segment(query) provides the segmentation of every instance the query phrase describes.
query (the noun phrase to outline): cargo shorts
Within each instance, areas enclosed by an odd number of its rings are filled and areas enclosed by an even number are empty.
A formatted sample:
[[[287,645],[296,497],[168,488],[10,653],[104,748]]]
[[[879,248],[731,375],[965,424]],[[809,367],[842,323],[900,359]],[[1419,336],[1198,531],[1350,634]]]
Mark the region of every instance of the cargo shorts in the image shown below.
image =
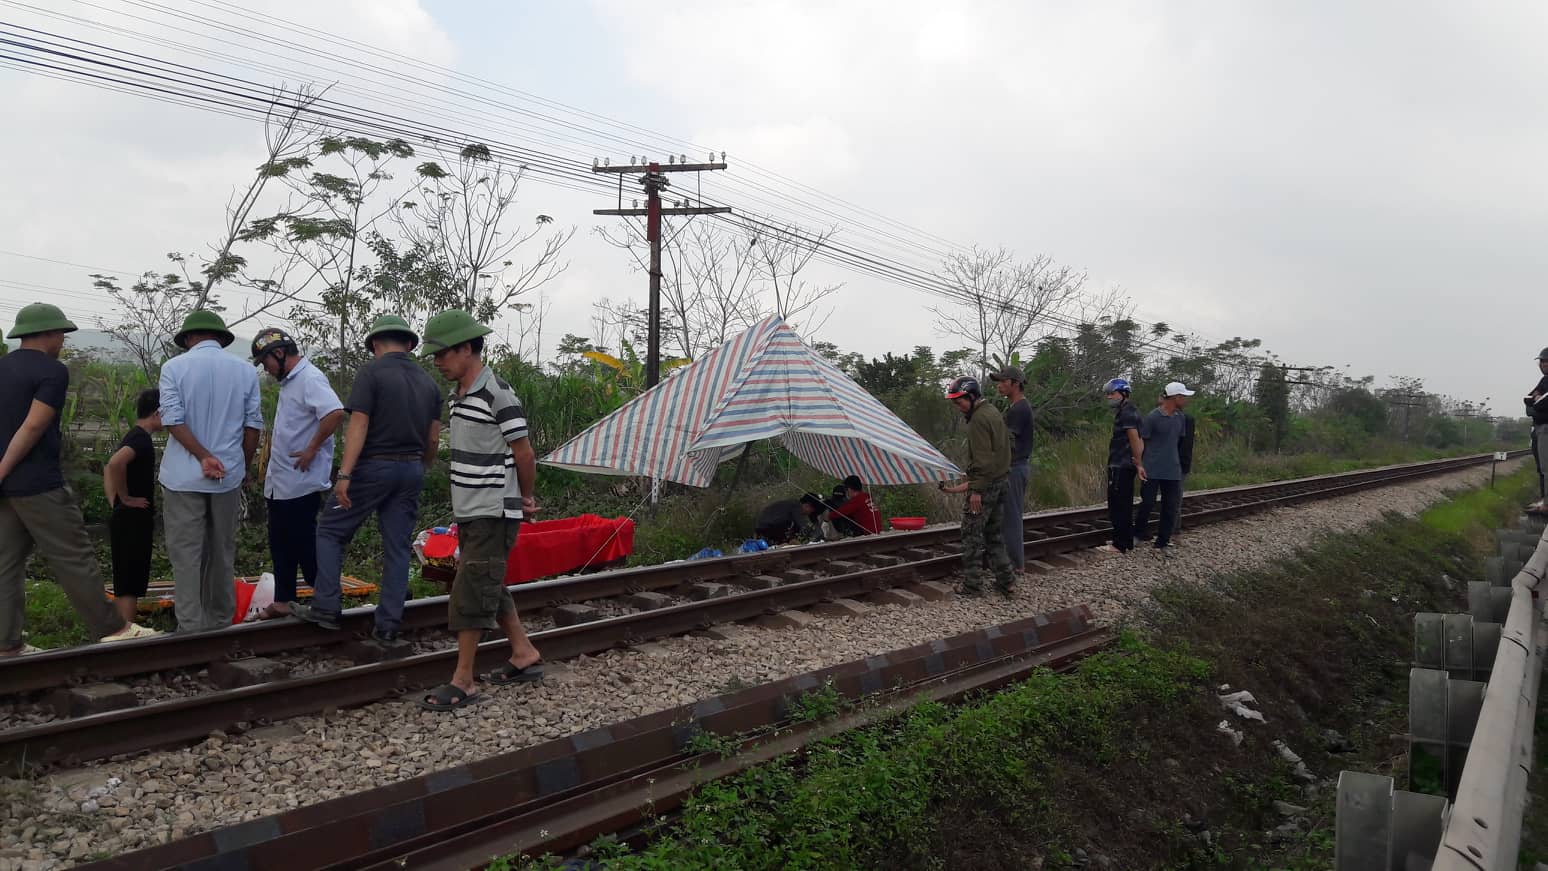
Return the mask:
[[[520,524],[519,520],[499,518],[482,518],[458,522],[458,535],[461,558],[449,595],[449,628],[453,631],[499,628],[499,617],[516,609],[505,587],[504,580],[508,556],[516,541]]]

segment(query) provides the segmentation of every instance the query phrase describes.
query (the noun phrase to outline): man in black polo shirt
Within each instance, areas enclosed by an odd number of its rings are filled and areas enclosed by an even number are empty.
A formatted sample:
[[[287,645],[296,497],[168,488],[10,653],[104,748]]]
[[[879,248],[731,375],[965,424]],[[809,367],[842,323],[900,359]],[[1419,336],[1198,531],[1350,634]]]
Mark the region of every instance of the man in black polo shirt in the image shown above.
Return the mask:
[[[0,358],[0,657],[33,652],[23,641],[26,567],[34,547],[46,558],[54,577],[95,640],[114,641],[160,634],[122,618],[106,598],[99,567],[77,502],[67,487],[62,471],[59,412],[65,404],[69,383],[68,368],[58,360],[67,333],[78,329],[57,306],[36,302],[21,309],[11,334],[22,346]]]
[[[400,630],[408,580],[410,551],[425,471],[435,460],[440,434],[441,394],[434,381],[409,354],[419,343],[419,337],[401,317],[389,315],[377,318],[364,342],[375,358],[358,372],[345,406],[350,415],[336,485],[325,506],[317,528],[317,580],[311,605],[291,604],[289,613],[325,628],[337,629],[341,605],[341,575],[344,550],[362,523],[376,514],[382,535],[382,569],[374,635],[380,641],[395,641]]]
[[[1102,387],[1109,406],[1114,410],[1113,431],[1110,440],[1107,470],[1108,486],[1108,511],[1113,533],[1111,542],[1097,549],[1107,552],[1125,553],[1133,549],[1134,487],[1136,481],[1145,482],[1147,476],[1143,461],[1144,446],[1140,433],[1142,418],[1130,398],[1132,390],[1130,382],[1122,378],[1113,378]]]

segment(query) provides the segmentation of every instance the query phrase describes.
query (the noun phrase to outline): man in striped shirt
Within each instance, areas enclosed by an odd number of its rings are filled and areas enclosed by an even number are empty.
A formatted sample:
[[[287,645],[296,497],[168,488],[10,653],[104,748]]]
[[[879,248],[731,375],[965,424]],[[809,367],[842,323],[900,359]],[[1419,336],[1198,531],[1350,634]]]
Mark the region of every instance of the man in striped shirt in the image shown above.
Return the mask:
[[[458,661],[452,680],[418,700],[421,707],[431,710],[451,710],[482,699],[473,674],[478,645],[485,629],[502,629],[511,643],[508,661],[483,678],[496,685],[541,679],[541,655],[529,639],[504,584],[506,564],[522,519],[538,509],[533,495],[536,459],[529,441],[524,409],[508,384],[495,375],[482,359],[484,337],[492,331],[464,311],[451,310],[432,317],[426,325],[421,353],[432,355],[437,369],[454,387],[449,401],[451,506],[458,525],[460,563],[449,597],[449,627],[458,637]]]

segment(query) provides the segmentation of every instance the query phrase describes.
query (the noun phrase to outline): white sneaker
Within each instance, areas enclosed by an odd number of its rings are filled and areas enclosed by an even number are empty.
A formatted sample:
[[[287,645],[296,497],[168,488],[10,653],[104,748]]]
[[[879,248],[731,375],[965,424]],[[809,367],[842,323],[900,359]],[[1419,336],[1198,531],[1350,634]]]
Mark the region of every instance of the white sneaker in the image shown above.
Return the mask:
[[[160,631],[131,622],[126,629],[117,634],[106,636],[100,639],[101,643],[106,643],[159,636],[165,634]]]

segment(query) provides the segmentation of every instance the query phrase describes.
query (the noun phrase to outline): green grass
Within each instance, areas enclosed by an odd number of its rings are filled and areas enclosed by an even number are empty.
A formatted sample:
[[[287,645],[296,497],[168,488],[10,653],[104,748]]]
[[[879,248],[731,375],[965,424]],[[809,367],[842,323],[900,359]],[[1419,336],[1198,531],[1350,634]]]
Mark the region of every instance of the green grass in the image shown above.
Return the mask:
[[[953,708],[932,703],[702,788],[655,840],[636,850],[608,839],[593,845],[594,855],[608,871],[660,869],[764,869],[1022,867],[1031,855],[1066,868],[1077,844],[1118,857],[1118,867],[1308,869],[1330,867],[1333,843],[1333,795],[1328,789],[1309,799],[1269,742],[1283,737],[1324,777],[1344,768],[1395,775],[1403,788],[1406,765],[1393,766],[1388,735],[1404,728],[1406,669],[1398,665],[1410,647],[1413,612],[1458,608],[1458,593],[1441,576],[1478,577],[1484,552],[1477,534],[1508,520],[1535,485],[1529,474],[1502,477],[1495,490],[1470,490],[1416,519],[1392,516],[1358,533],[1335,535],[1270,566],[1214,579],[1211,586],[1177,585],[1156,590],[1157,606],[1142,633],[1126,632],[1119,649],[1091,659],[1070,677],[1040,673],[1006,691]],[[1212,693],[1221,682],[1253,690],[1269,723],[1248,727],[1248,741],[1238,753],[1223,749],[1212,730],[1221,715]],[[1267,844],[1263,833],[1281,823],[1274,800],[1309,806],[1304,830],[1287,841]],[[824,719],[843,707],[820,689],[796,705],[797,719]],[[1323,728],[1338,728],[1361,749],[1354,755],[1329,756],[1320,746]],[[1522,857],[1538,857],[1548,846],[1548,825],[1529,824]],[[1180,822],[1185,811],[1208,822],[1216,841],[1206,846]],[[735,751],[730,737],[702,736],[700,749],[720,755]],[[507,857],[498,868],[551,867],[552,861]],[[1185,760],[1170,776],[1161,759]]]
[[[944,803],[1003,819],[1007,826],[1035,826],[1044,816],[1050,796],[1046,785],[1050,762],[1060,754],[1076,754],[1101,763],[1121,756],[1131,710],[1163,711],[1202,684],[1208,670],[1202,661],[1125,636],[1117,648],[1089,659],[1072,675],[1063,677],[1044,671],[1007,690],[960,708],[928,702],[893,720],[821,742],[800,757],[789,757],[704,786],[688,803],[671,836],[636,852],[611,840],[594,844],[596,855],[610,871],[662,869],[800,869],[925,867],[933,854],[956,835],[938,813]],[[837,703],[818,690],[802,710],[811,719],[837,712]],[[705,739],[704,749],[722,753],[727,746]],[[515,859],[500,867],[520,867]]]
[[[1428,509],[1420,515],[1422,522],[1439,531],[1458,534],[1493,528],[1509,520],[1522,504],[1533,496],[1538,483],[1535,469],[1528,467],[1498,479],[1493,488],[1474,489]]]

